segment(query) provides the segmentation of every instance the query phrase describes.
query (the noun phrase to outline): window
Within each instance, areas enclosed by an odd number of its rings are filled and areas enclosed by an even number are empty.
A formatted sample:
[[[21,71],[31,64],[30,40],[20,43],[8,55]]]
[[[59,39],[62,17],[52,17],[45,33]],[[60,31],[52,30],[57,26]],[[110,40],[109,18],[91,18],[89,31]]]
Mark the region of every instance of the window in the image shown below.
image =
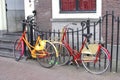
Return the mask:
[[[60,12],[95,12],[96,10],[96,0],[60,0]]]

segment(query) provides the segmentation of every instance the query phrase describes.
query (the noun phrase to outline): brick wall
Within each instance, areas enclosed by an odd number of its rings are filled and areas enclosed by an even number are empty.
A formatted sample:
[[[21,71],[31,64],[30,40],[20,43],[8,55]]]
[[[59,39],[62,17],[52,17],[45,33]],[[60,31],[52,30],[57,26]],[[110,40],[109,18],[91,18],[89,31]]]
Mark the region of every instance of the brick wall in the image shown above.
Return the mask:
[[[52,24],[51,24],[50,20],[52,16],[51,17],[52,13],[52,0],[39,0],[39,2],[37,3],[35,3],[35,7],[37,11],[37,18],[36,16],[38,27],[39,25],[39,29],[42,30],[47,31],[45,30],[49,31],[47,30],[51,29]],[[120,7],[120,0],[102,0],[102,16],[105,15],[106,11],[109,11],[111,14],[113,10],[115,15],[116,16],[120,16],[120,9],[119,11]],[[108,36],[108,41],[110,44],[111,40],[111,33],[112,31],[111,24],[112,26],[111,21],[111,17],[109,18],[108,27],[109,25],[108,30],[108,34],[109,38]],[[104,20],[102,31],[104,40],[106,36],[105,35],[106,31],[105,26],[106,25]],[[115,42],[116,42],[115,38],[116,39],[115,35],[116,36],[117,29],[116,25],[117,26],[115,22],[114,29],[114,38],[115,36],[114,41]]]
[[[37,23],[39,27],[39,30],[44,30],[42,31],[47,30],[51,29],[51,24],[50,19],[52,14],[51,13],[52,9],[51,11],[52,6],[52,2],[51,1],[53,0],[40,0],[37,2],[35,2],[35,8],[37,12],[37,18],[36,16]]]
[[[113,11],[114,11],[114,15],[116,20],[119,15],[120,17],[120,0],[103,0],[102,5],[102,15],[104,16],[106,13],[106,11],[109,11],[107,12],[111,14],[112,12]],[[111,43],[112,36],[111,38],[112,30],[112,19],[111,15],[110,16],[109,14],[108,22],[108,30],[107,28],[108,34],[107,33],[108,36],[108,40],[107,38],[108,43]],[[115,45],[117,40],[115,39],[117,39],[116,34],[117,36],[117,23],[114,19],[114,23],[113,28],[114,26],[113,30],[114,28],[113,34],[114,38],[113,36],[113,41]],[[106,25],[106,21],[104,20],[102,28],[103,38],[105,39],[106,38],[105,33],[106,35],[106,27],[105,29]]]
[[[102,0],[102,14],[105,14],[106,11],[114,11],[116,13],[114,14],[118,16],[119,15],[120,17],[120,9],[119,11],[120,7],[120,0]]]

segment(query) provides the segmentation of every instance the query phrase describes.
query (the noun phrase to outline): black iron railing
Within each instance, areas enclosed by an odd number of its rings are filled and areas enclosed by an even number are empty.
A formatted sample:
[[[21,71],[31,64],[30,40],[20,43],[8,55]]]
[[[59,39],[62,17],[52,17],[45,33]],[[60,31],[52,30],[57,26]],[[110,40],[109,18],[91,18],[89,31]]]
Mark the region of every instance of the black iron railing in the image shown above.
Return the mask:
[[[114,12],[110,13],[106,12],[106,14],[97,21],[94,21],[94,22],[89,19],[85,21],[79,22],[81,23],[80,30],[79,28],[75,29],[71,30],[73,31],[69,31],[67,32],[69,43],[71,44],[72,48],[76,48],[78,51],[80,48],[80,46],[83,40],[82,34],[85,33],[93,33],[93,37],[92,37],[93,42],[98,41],[98,42],[102,42],[104,46],[108,49],[111,54],[110,71],[113,71],[118,72],[120,68],[119,64],[120,62],[120,21],[119,17],[115,17],[114,14]],[[40,31],[37,29],[33,27],[30,28],[31,33],[32,33],[30,37],[29,37],[31,41],[31,44],[33,44],[34,40],[31,39],[35,39],[36,33],[36,32],[43,33],[44,33],[44,34],[43,38],[46,39],[52,40],[56,40],[56,36],[58,41],[59,40],[60,40],[61,33],[60,31],[62,30],[56,30],[58,31],[54,30],[44,31]],[[33,29],[34,29],[34,33],[33,33]]]

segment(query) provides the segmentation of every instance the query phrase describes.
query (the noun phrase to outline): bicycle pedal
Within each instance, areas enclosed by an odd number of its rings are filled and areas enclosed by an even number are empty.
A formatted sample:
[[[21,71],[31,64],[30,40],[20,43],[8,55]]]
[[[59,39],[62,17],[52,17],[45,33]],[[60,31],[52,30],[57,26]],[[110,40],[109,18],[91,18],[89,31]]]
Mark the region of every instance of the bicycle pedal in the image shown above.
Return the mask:
[[[69,61],[65,64],[68,65],[74,65],[73,61]]]
[[[58,62],[54,63],[57,65],[60,63]]]

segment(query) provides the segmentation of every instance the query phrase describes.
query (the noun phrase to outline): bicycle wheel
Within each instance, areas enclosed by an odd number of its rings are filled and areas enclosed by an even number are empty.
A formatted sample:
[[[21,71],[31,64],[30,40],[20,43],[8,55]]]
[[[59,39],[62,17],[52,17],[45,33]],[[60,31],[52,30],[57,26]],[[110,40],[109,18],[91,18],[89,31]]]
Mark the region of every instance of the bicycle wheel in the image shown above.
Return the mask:
[[[41,66],[46,68],[50,68],[54,66],[57,60],[57,56],[56,55],[57,52],[56,52],[56,49],[55,46],[50,42],[49,41],[46,41],[45,50],[42,50],[42,51],[36,51],[37,60]],[[43,54],[43,56],[41,56]],[[45,55],[44,55],[45,54]]]
[[[24,45],[22,40],[21,42],[18,38],[14,43],[14,47],[13,50],[15,60],[18,61],[21,59],[24,53]]]
[[[86,70],[91,73],[96,74],[101,74],[105,72],[108,68],[110,63],[110,61],[106,52],[101,48],[99,53],[95,54],[88,54],[82,53],[81,56],[82,63]],[[96,57],[97,55],[97,59],[96,61]]]
[[[67,49],[64,45],[64,44],[58,42],[54,42],[54,44],[57,49],[59,54],[57,62],[58,62],[58,64],[62,66],[63,65],[67,64],[70,60],[70,55]]]

